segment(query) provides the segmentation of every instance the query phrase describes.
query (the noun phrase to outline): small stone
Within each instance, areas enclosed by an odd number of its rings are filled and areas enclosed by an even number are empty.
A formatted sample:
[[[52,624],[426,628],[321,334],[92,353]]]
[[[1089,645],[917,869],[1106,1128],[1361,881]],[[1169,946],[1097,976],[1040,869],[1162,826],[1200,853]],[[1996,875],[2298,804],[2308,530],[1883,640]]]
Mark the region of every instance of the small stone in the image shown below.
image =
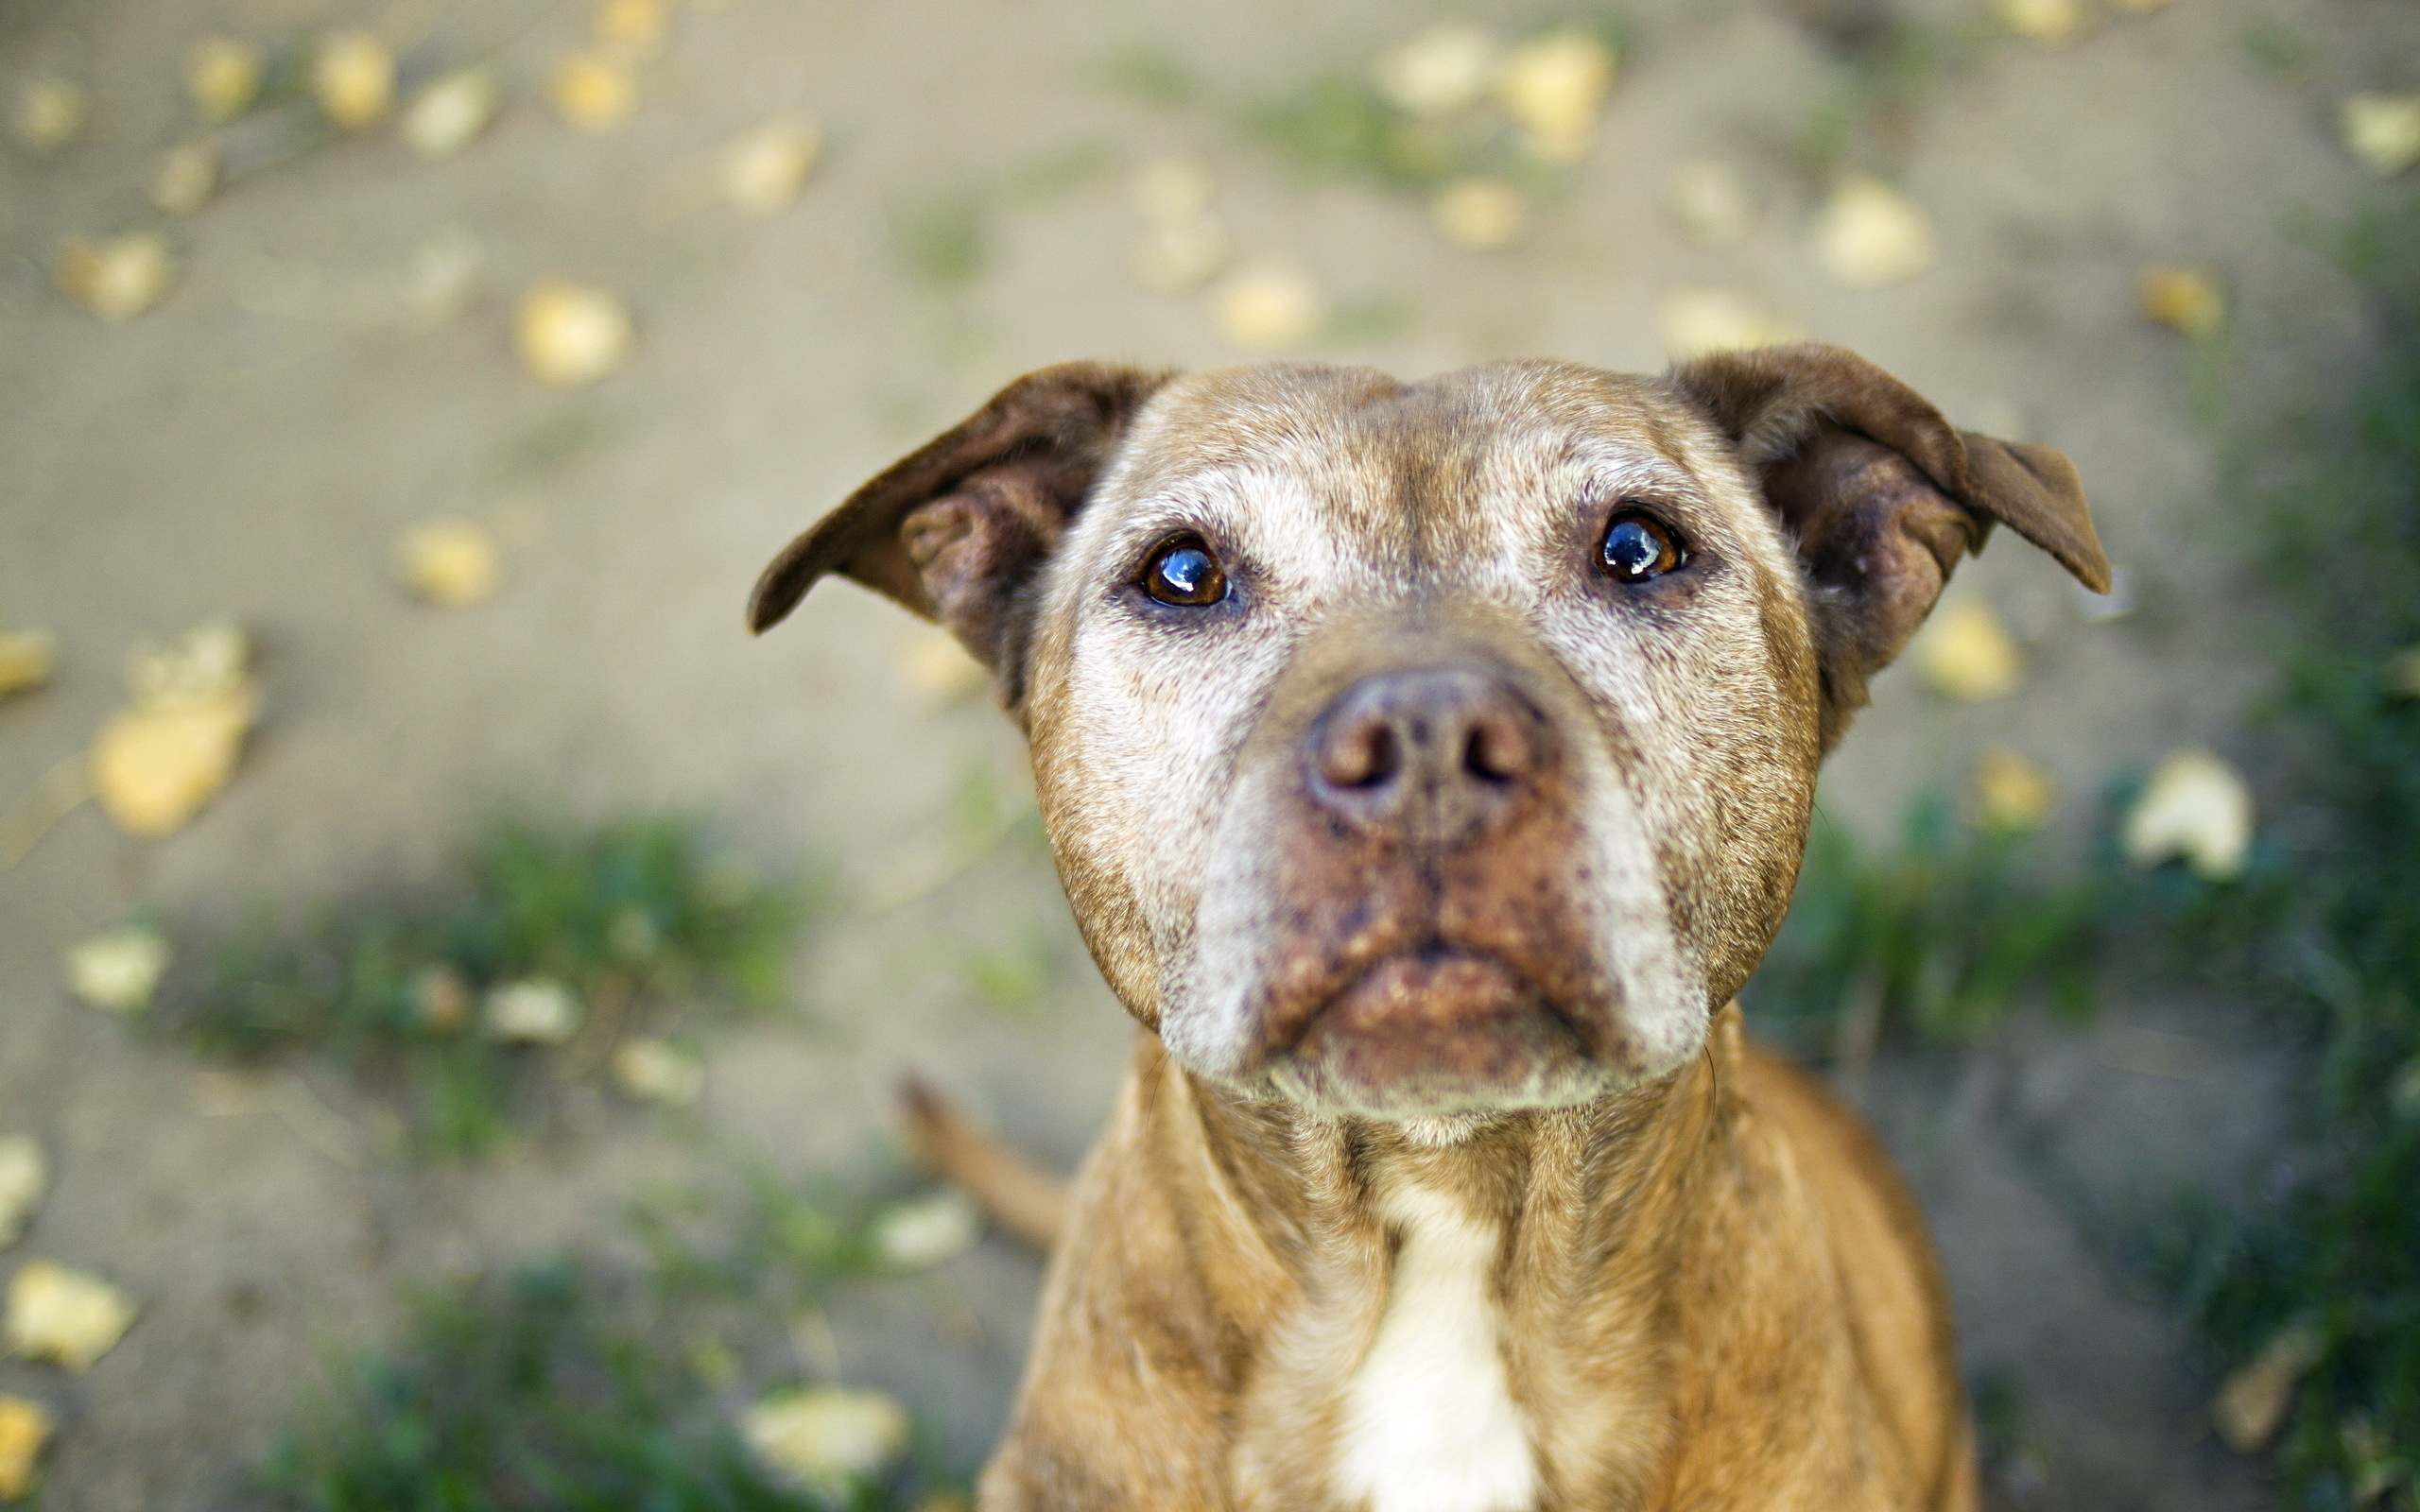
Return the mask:
[[[406,109],[399,125],[406,144],[423,158],[434,161],[455,156],[470,145],[494,119],[501,106],[501,90],[493,71],[484,67],[469,67],[437,78],[421,90]]]
[[[1528,227],[1529,200],[1520,191],[1501,179],[1475,175],[1450,183],[1438,194],[1431,205],[1432,223],[1448,243],[1468,250],[1490,251],[1505,249],[1518,241]]]
[[[1584,156],[1592,141],[1598,118],[1614,78],[1616,60],[1612,49],[1594,33],[1575,28],[1551,32],[1519,45],[1506,60],[1496,80],[1499,100],[1523,129],[1532,154],[1549,163],[1570,163]]]
[[[1222,284],[1217,295],[1216,318],[1220,333],[1231,343],[1247,349],[1279,351],[1294,348],[1308,340],[1326,325],[1332,309],[1324,290],[1307,272],[1287,263],[1262,263],[1238,270]]]
[[[2211,1403],[2212,1420],[2223,1443],[2239,1454],[2255,1454],[2270,1445],[2285,1419],[2298,1383],[2322,1356],[2324,1344],[2315,1331],[2298,1327],[2282,1332],[2250,1362],[2228,1375]]]
[[[1129,268],[1138,284],[1153,293],[1173,296],[1201,288],[1225,268],[1232,255],[1232,242],[1224,221],[1214,214],[1204,213],[1185,219],[1153,222],[1138,234],[1130,252]]]
[[[1757,214],[1755,202],[1743,176],[1731,163],[1711,160],[1694,160],[1677,165],[1668,184],[1668,204],[1676,222],[1688,239],[1703,248],[1730,247],[1745,240],[1754,228]]]
[[[2004,746],[1988,748],[1978,761],[1973,782],[1972,799],[1978,824],[1983,829],[2007,833],[2026,833],[2039,829],[2050,818],[2057,806],[2057,789],[2048,773],[2038,765]]]
[[[14,1244],[22,1236],[47,1192],[49,1181],[48,1162],[41,1143],[30,1135],[0,1136],[0,1249]]]
[[[2149,868],[2181,856],[2195,872],[2208,880],[2224,881],[2241,874],[2254,831],[2253,799],[2248,785],[2235,768],[2205,748],[2190,747],[2172,752],[2158,765],[2125,821],[2122,843],[2129,861]]]
[[[2016,692],[2022,678],[2022,658],[2018,647],[1988,602],[1969,596],[1939,610],[1921,633],[1916,649],[1918,663],[1927,681],[1942,695],[1959,702],[1986,702],[2005,697]]]
[[[164,214],[181,215],[193,213],[206,204],[219,184],[223,158],[218,145],[211,139],[197,139],[175,146],[163,155],[155,170],[149,192],[151,203]]]
[[[636,99],[636,82],[628,66],[614,58],[593,52],[578,52],[563,59],[549,80],[547,95],[564,121],[580,129],[597,133],[613,129],[631,113]]]
[[[899,1205],[886,1211],[876,1221],[872,1231],[876,1248],[890,1267],[902,1271],[923,1271],[942,1263],[972,1247],[981,1235],[981,1218],[975,1205],[964,1194],[955,1191],[943,1191],[923,1199]]]
[[[2420,699],[2420,644],[2398,651],[2388,658],[2382,669],[2382,685],[2390,697],[2400,700]],[[6,692],[6,675],[0,672],[0,692]],[[5,654],[0,652],[0,667],[5,667]]]
[[[793,203],[821,152],[821,132],[814,123],[800,117],[771,122],[732,142],[723,151],[717,174],[717,187],[725,201],[751,214],[770,215]]]
[[[1868,175],[1850,175],[1839,182],[1817,222],[1815,253],[1824,271],[1834,283],[1850,289],[1872,290],[1905,283],[1930,269],[1935,260],[1935,242],[1930,218],[1921,206],[1898,190]]]
[[[2158,265],[2147,269],[2140,280],[2138,294],[2141,310],[2147,318],[2196,339],[2211,338],[2224,327],[2226,317],[2225,301],[2215,272],[2199,264]]]
[[[1446,24],[1432,26],[1377,57],[1372,67],[1372,80],[1381,96],[1405,113],[1425,120],[1437,120],[1467,111],[1484,95],[1500,52],[1496,41],[1485,31],[1473,26]]]
[[[594,32],[598,45],[619,57],[638,63],[648,60],[661,53],[668,31],[668,15],[664,0],[597,0],[593,20]]]
[[[466,1022],[475,1000],[472,987],[460,973],[449,966],[436,965],[423,969],[414,978],[411,990],[413,1008],[421,1026],[440,1034],[452,1034]]]
[[[2341,138],[2351,154],[2374,174],[2383,178],[2394,178],[2420,162],[2420,93],[2362,93],[2344,99],[2340,111]]]
[[[136,1310],[119,1290],[95,1277],[44,1261],[29,1261],[19,1268],[8,1288],[6,1332],[9,1349],[25,1359],[54,1360],[71,1371],[81,1373],[114,1347],[136,1316]]]
[[[1746,296],[1728,290],[1706,288],[1682,288],[1668,292],[1658,303],[1658,329],[1668,352],[1674,360],[1685,360],[1720,351],[1742,350],[1800,339],[1804,334],[1795,324],[1774,315]]]
[[[484,602],[493,595],[499,579],[499,551],[493,536],[480,525],[467,520],[449,518],[427,522],[406,531],[398,544],[397,568],[404,584],[415,594],[432,604],[447,608],[467,607]]]
[[[2072,41],[2083,29],[2083,14],[2078,0],[1996,0],[1995,10],[1999,20],[2012,33],[2034,42],[2054,45]]]
[[[24,1496],[32,1488],[36,1464],[55,1425],[49,1411],[40,1402],[12,1395],[0,1395],[0,1502],[9,1502]]]
[[[110,1011],[128,1012],[147,1006],[168,964],[171,947],[164,936],[147,926],[130,924],[108,930],[80,941],[66,952],[67,977],[72,993],[89,1005]]]
[[[608,292],[558,281],[538,284],[525,296],[517,315],[515,333],[518,351],[526,369],[540,382],[554,387],[579,387],[593,383],[619,369],[626,362],[632,336],[631,323],[622,304]]]
[[[1215,194],[1215,180],[1207,165],[1196,158],[1176,157],[1158,160],[1148,165],[1135,180],[1131,199],[1136,214],[1149,223],[1184,223],[1209,213]]]
[[[384,119],[392,107],[396,69],[391,52],[380,39],[364,31],[342,31],[322,38],[314,51],[311,74],[312,89],[323,113],[331,123],[345,130],[363,129]]]
[[[78,82],[61,77],[41,77],[29,81],[21,89],[12,121],[14,136],[25,148],[37,153],[49,153],[73,141],[82,130],[90,117],[90,93]]]
[[[0,698],[39,688],[47,683],[55,671],[57,649],[55,637],[46,629],[27,628],[0,633]]]
[[[125,321],[154,306],[167,293],[178,273],[177,260],[166,237],[158,232],[140,231],[123,233],[95,243],[74,237],[62,244],[54,269],[54,281],[61,292],[95,315],[112,323]]]
[[[257,97],[264,70],[264,53],[256,44],[223,36],[212,36],[196,43],[188,55],[183,79],[189,100],[204,120],[216,124],[232,120],[251,106]]]
[[[760,1400],[744,1414],[741,1426],[746,1442],[764,1463],[835,1499],[889,1467],[906,1449],[909,1425],[907,1414],[893,1400],[880,1393],[828,1387],[777,1393]]]
[[[103,726],[91,753],[94,791],[104,811],[126,833],[147,838],[162,838],[182,828],[222,789],[233,771],[245,735],[257,716],[260,701],[256,689],[248,684],[217,696],[165,706],[123,710]]]
[[[697,1057],[657,1038],[637,1038],[624,1043],[615,1053],[610,1065],[616,1084],[631,1097],[676,1109],[695,1107],[704,1091],[705,1065]]]
[[[558,1043],[568,1040],[577,1032],[581,1015],[579,1005],[568,988],[557,981],[540,978],[506,983],[490,990],[485,1005],[486,1027],[493,1038],[509,1042]]]

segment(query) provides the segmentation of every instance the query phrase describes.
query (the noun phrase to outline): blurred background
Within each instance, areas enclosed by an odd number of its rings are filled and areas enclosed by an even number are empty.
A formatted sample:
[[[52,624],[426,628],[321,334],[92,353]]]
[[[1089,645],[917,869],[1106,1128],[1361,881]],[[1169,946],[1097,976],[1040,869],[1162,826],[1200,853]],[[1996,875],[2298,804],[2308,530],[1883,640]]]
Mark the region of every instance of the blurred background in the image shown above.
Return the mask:
[[[51,1508],[950,1505],[999,1427],[1028,1331],[1040,1261],[908,1172],[892,1140],[895,1078],[918,1067],[1021,1144],[1071,1168],[1106,1110],[1131,1036],[1074,936],[1033,817],[1021,748],[955,647],[885,601],[838,583],[761,643],[740,627],[755,571],[847,490],[1031,366],[1082,356],[1191,368],[1277,355],[1374,364],[1409,378],[1515,354],[1648,370],[1688,352],[1806,335],[1859,350],[1975,429],[2062,447],[2082,468],[2119,583],[2098,598],[2005,539],[1968,569],[1832,762],[1800,908],[1749,1009],[1876,1116],[1934,1218],[2000,1504],[2077,1508],[2413,1505],[2420,1383],[2407,1236],[2420,1085],[2409,977],[2300,904],[2351,822],[2377,848],[2413,834],[2411,528],[2378,523],[2420,424],[2368,375],[2411,364],[2373,312],[2412,244],[2377,215],[2420,151],[2420,21],[2410,0],[1668,0],[1098,6],[1071,0],[0,0],[0,1498]],[[2348,810],[2322,768],[2351,719],[2387,764]],[[2367,1189],[2390,1221],[2325,1206],[2329,1179],[2400,1138]],[[2327,890],[2400,907],[2393,872]],[[2311,697],[2306,642],[2352,679]],[[2258,1234],[2352,1234],[2316,1259]],[[2340,446],[2327,416],[2386,416]]]

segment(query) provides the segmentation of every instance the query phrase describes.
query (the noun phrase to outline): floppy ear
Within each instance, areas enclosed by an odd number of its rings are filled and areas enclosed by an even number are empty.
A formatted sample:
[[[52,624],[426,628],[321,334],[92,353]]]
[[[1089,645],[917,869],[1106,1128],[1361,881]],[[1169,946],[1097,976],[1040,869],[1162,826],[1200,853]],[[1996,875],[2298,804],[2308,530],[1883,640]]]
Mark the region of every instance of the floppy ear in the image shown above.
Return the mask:
[[[759,634],[786,617],[821,576],[838,572],[943,625],[993,672],[1011,707],[1021,695],[1020,661],[1029,620],[1028,594],[1033,576],[1079,509],[1130,420],[1167,375],[1098,363],[1070,363],[1036,370],[1009,385],[969,418],[877,475],[783,551],[760,576],[748,608],[749,627]]]
[[[1828,750],[1867,698],[1866,681],[1896,656],[1931,609],[1962,556],[1980,550],[1995,524],[2005,524],[2053,557],[2087,588],[2106,593],[2110,573],[2073,464],[2056,450],[1957,431],[1927,401],[1874,365],[1838,347],[1805,343],[1709,355],[1676,367],[1670,378],[1726,434],[1793,540],[1807,584],[1823,687],[1821,743]]]

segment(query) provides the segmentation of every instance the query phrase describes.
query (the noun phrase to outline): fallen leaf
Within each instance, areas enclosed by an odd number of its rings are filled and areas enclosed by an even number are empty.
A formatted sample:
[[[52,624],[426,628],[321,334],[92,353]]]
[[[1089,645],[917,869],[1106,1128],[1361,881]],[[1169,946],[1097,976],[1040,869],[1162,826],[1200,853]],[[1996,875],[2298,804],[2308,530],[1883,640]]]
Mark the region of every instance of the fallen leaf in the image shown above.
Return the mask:
[[[923,1199],[895,1206],[878,1217],[872,1230],[876,1248],[888,1265],[902,1271],[920,1271],[933,1267],[967,1250],[980,1238],[981,1216],[971,1199],[958,1191],[942,1191]]]
[[[257,716],[261,700],[250,684],[217,696],[167,706],[126,709],[111,718],[96,738],[91,758],[94,791],[105,812],[127,833],[148,838],[164,837],[183,827],[226,784],[239,756],[244,736]]]
[[[594,132],[603,132],[621,123],[635,105],[636,83],[627,65],[613,58],[595,52],[578,52],[563,58],[549,80],[547,95],[564,120],[579,129]]]
[[[853,1484],[871,1478],[895,1460],[906,1448],[909,1425],[907,1414],[892,1399],[879,1393],[827,1387],[783,1392],[766,1397],[746,1410],[741,1432],[751,1448],[764,1462],[833,1497],[844,1495]]]
[[[2028,40],[2054,45],[2073,40],[2083,28],[2083,15],[2078,0],[1996,0],[1995,10],[1999,20],[2010,31]]]
[[[183,77],[187,95],[203,120],[220,124],[241,114],[257,98],[264,69],[264,54],[256,44],[223,36],[212,36],[196,43],[188,55]]]
[[[2142,274],[2138,293],[2140,306],[2146,318],[2196,339],[2213,336],[2223,327],[2226,316],[2225,301],[2215,273],[2202,265],[2180,264],[2152,266]]]
[[[129,696],[136,706],[149,708],[212,700],[244,689],[248,685],[251,650],[249,636],[235,621],[222,616],[201,623],[169,643],[138,642],[130,653],[125,674]]]
[[[0,633],[0,698],[44,686],[54,673],[56,662],[56,638],[48,631],[37,627]]]
[[[55,1424],[44,1405],[22,1397],[0,1394],[0,1503],[23,1497],[32,1487],[34,1468]]]
[[[460,973],[447,965],[436,965],[424,969],[415,976],[412,986],[413,1006],[421,1025],[439,1033],[451,1033],[466,1022],[474,1002],[472,988]]]
[[[382,120],[392,107],[395,79],[394,59],[386,44],[375,36],[360,31],[341,31],[322,37],[314,51],[311,73],[312,91],[329,122],[346,130],[363,129]]]
[[[480,525],[467,520],[449,518],[424,523],[406,531],[397,548],[397,567],[403,582],[413,593],[440,607],[467,607],[484,602],[495,593],[499,574],[499,551],[493,536]]]
[[[186,215],[201,208],[216,190],[221,177],[222,154],[217,143],[205,137],[177,145],[163,155],[156,167],[148,195],[153,205],[166,215]]]
[[[508,1042],[559,1043],[570,1039],[579,1027],[581,1008],[567,987],[552,979],[533,978],[499,985],[488,993],[485,1005],[485,1023],[490,1036]]]
[[[579,387],[596,381],[619,369],[627,359],[633,331],[621,302],[605,291],[551,280],[534,286],[523,299],[516,318],[516,342],[525,369],[540,382],[555,387]]]
[[[1183,220],[1163,220],[1148,225],[1136,237],[1130,253],[1129,267],[1137,284],[1150,292],[1171,296],[1201,288],[1225,268],[1232,255],[1232,242],[1224,221],[1214,214],[1203,213]]]
[[[60,291],[92,313],[110,322],[122,322],[150,308],[164,297],[177,277],[178,266],[167,238],[158,232],[139,231],[114,235],[96,244],[74,237],[62,243],[54,269],[54,280]]]
[[[2420,644],[2398,651],[2387,659],[2383,668],[2382,684],[2389,696],[2398,699],[2420,699]],[[6,689],[6,675],[0,675],[0,692]],[[5,665],[5,657],[0,657],[0,665]]]
[[[1135,179],[1131,198],[1135,213],[1149,223],[1182,223],[1202,215],[1210,210],[1215,193],[1215,180],[1207,165],[1196,158],[1173,157],[1153,161]]]
[[[1878,289],[1904,283],[1928,270],[1935,262],[1935,239],[1929,216],[1920,205],[1897,189],[1873,177],[1855,173],[1840,180],[1817,221],[1815,251],[1822,269],[1836,284],[1854,290]]]
[[[1978,822],[1983,829],[2004,833],[2022,833],[2039,829],[2052,816],[2057,804],[2057,787],[2045,768],[2004,746],[1986,749],[1978,760],[1971,795]]]
[[[761,215],[775,213],[792,203],[821,153],[821,132],[814,123],[800,117],[770,122],[729,144],[724,150],[717,178],[721,198],[740,210]]]
[[[700,1059],[657,1038],[637,1038],[624,1043],[614,1055],[610,1065],[616,1083],[631,1097],[675,1108],[692,1108],[699,1100],[704,1088],[705,1069]]]
[[[1432,223],[1449,244],[1470,250],[1501,250],[1516,243],[1527,228],[1529,206],[1527,198],[1509,182],[1494,177],[1475,176],[1456,180],[1443,188],[1431,203]]]
[[[1960,702],[1985,702],[2008,696],[2016,691],[2022,678],[2022,657],[2017,645],[1987,602],[1969,596],[1938,610],[1921,633],[1916,649],[1918,664],[1934,690]]]
[[[2212,1420],[2222,1441],[2238,1453],[2253,1454],[2267,1447],[2283,1422],[2299,1382],[2320,1359],[2324,1345],[2316,1332],[2296,1326],[2278,1334],[2251,1361],[2228,1375],[2211,1404]]]
[[[2344,99],[2340,109],[2340,132],[2347,150],[2368,169],[2380,177],[2394,177],[2420,162],[2420,93],[2361,93]]]
[[[599,45],[627,60],[645,62],[661,52],[667,33],[668,16],[664,0],[597,0],[593,20],[594,34]]]
[[[1324,328],[1332,309],[1323,288],[1306,272],[1289,264],[1268,262],[1240,269],[1220,285],[1216,301],[1216,321],[1223,336],[1236,346],[1259,350],[1285,350],[1298,346]]]
[[[2123,840],[2128,858],[2138,867],[2151,868],[2181,856],[2196,873],[2211,880],[2229,880],[2242,871],[2253,833],[2253,802],[2248,784],[2233,767],[2206,748],[2190,747],[2172,752],[2157,765],[2125,821]]]
[[[1409,116],[1431,120],[1457,114],[1475,105],[1485,92],[1500,53],[1495,40],[1481,28],[1446,24],[1432,26],[1379,55],[1372,66],[1372,79],[1381,96]]]
[[[1732,291],[1707,288],[1682,288],[1669,291],[1658,301],[1658,329],[1669,356],[1680,361],[1720,351],[1741,350],[1799,339],[1804,334],[1795,324],[1775,316],[1747,297]]]
[[[936,628],[923,629],[900,650],[899,662],[901,671],[908,685],[935,702],[951,702],[978,694],[990,683],[990,673],[950,634]]]
[[[145,925],[129,924],[108,930],[78,942],[65,953],[70,991],[88,1005],[111,1011],[132,1011],[147,1007],[170,960],[170,943],[157,931]]]
[[[90,93],[78,82],[61,77],[42,77],[29,80],[21,90],[12,122],[13,131],[22,146],[38,153],[48,153],[69,143],[83,129],[90,113]]]
[[[7,1300],[6,1332],[9,1349],[23,1358],[56,1361],[73,1372],[82,1372],[114,1347],[137,1314],[122,1292],[96,1277],[43,1261],[27,1261],[11,1279]]]
[[[1575,28],[1541,35],[1514,49],[1505,61],[1496,79],[1499,101],[1525,130],[1530,150],[1547,162],[1568,163],[1584,157],[1615,74],[1616,59],[1612,49],[1593,33]]]
[[[1731,163],[1710,160],[1694,160],[1676,165],[1668,183],[1668,202],[1674,218],[1687,238],[1699,246],[1712,248],[1733,246],[1744,240],[1754,228],[1757,207],[1742,174]]]
[[[494,119],[501,106],[501,90],[493,71],[474,66],[441,77],[423,88],[405,111],[399,129],[407,146],[425,160],[441,160],[457,154],[469,146]]]
[[[0,1249],[11,1246],[22,1236],[47,1191],[49,1180],[48,1163],[41,1143],[29,1135],[0,1136]]]

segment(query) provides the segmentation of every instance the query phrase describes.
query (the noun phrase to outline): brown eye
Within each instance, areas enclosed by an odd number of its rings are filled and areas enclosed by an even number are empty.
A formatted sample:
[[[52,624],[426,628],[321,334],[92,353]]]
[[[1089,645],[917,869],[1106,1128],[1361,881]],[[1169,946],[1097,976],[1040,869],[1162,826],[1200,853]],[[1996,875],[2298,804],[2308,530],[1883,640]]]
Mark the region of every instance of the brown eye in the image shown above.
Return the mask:
[[[1603,572],[1622,583],[1642,583],[1680,567],[1686,558],[1676,537],[1662,523],[1642,511],[1625,510],[1614,516],[1599,545],[1599,559]]]
[[[1199,540],[1182,539],[1163,546],[1150,562],[1142,583],[1147,593],[1158,603],[1179,607],[1203,607],[1220,602],[1227,594],[1227,579],[1219,561]]]

